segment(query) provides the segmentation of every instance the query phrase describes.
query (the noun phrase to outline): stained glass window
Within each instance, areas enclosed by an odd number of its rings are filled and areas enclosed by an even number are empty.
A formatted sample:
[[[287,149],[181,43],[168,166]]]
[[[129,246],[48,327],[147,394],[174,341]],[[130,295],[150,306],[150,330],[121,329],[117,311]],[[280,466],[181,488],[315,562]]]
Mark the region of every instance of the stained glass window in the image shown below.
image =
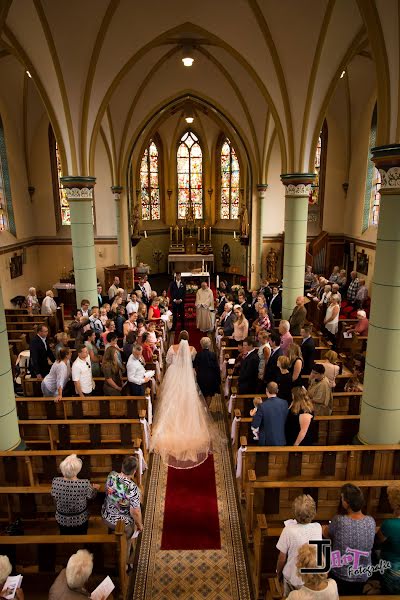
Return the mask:
[[[177,153],[178,200],[178,219],[185,219],[188,207],[191,200],[195,219],[203,219],[203,180],[202,173],[203,169],[202,160],[202,150],[198,138],[190,129],[182,137]]]
[[[318,141],[316,151],[314,164],[314,168],[317,173],[320,168],[321,162],[321,161],[322,139],[321,134],[318,139]]]
[[[11,195],[11,190],[5,142],[4,130],[1,118],[0,119],[0,231],[7,230],[14,235],[16,235],[16,231],[14,217]]]
[[[371,125],[369,141],[369,147],[367,163],[367,169],[363,216],[362,227],[362,232],[366,231],[371,226],[377,226],[379,222],[380,201],[381,197],[380,193],[381,183],[381,177],[379,172],[372,160],[370,158],[371,148],[376,146],[377,116],[377,106],[375,105],[371,121]]]
[[[374,173],[374,177],[372,189],[371,207],[370,220],[370,225],[377,226],[379,222],[380,201],[381,197],[380,191],[381,185],[381,176],[379,171],[375,166]]]
[[[237,219],[239,215],[239,202],[240,190],[239,186],[240,176],[240,171],[238,159],[235,151],[229,139],[227,137],[222,145],[221,154],[221,184],[220,213],[221,219]]]
[[[142,158],[140,170],[141,202],[141,212],[142,220],[161,220],[160,188],[159,167],[159,152],[156,143],[151,139],[149,145],[145,150]]]
[[[61,178],[63,175],[62,171],[60,155],[58,146],[55,140],[55,150],[57,169],[58,192],[61,211],[61,225],[71,225],[70,206],[64,189],[61,182]]]

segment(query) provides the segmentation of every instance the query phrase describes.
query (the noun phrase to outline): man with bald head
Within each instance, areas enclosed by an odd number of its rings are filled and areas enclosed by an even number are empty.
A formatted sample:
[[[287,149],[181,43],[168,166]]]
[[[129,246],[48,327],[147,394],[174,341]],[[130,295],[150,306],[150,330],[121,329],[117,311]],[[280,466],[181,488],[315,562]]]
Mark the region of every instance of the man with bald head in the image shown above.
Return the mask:
[[[299,296],[296,300],[296,304],[291,315],[289,319],[290,329],[292,336],[296,336],[300,335],[300,331],[303,325],[306,320],[306,309],[304,305],[305,301],[305,296]]]

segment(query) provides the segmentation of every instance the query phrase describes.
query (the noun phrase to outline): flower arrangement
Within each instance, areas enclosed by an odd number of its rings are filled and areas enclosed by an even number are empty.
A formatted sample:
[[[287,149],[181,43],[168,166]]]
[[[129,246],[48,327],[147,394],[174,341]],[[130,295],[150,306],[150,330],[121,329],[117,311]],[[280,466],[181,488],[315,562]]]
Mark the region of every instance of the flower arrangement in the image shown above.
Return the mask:
[[[188,294],[195,294],[198,290],[198,285],[191,283],[190,283],[186,285],[186,290]]]
[[[242,288],[243,287],[237,284],[231,286],[231,290],[236,293],[240,291]]]

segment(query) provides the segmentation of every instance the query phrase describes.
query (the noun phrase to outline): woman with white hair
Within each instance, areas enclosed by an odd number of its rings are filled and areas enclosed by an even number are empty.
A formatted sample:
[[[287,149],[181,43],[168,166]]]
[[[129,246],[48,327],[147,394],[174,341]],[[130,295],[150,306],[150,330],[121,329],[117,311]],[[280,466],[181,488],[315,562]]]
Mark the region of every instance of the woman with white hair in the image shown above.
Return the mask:
[[[338,600],[339,597],[337,585],[334,579],[328,578],[326,573],[302,573],[301,569],[316,569],[317,565],[316,546],[305,543],[298,550],[296,565],[299,577],[304,585],[297,590],[293,591],[288,595],[287,600],[310,600],[314,599],[323,600]]]
[[[12,566],[8,557],[4,555],[0,555],[0,600],[6,600],[9,596],[10,590],[4,589],[4,585],[7,579],[10,575],[12,571]],[[16,590],[15,597],[18,600],[24,600],[24,596],[23,592],[21,588]]]
[[[89,515],[87,507],[88,500],[94,498],[100,486],[97,484],[91,484],[88,479],[78,479],[78,474],[82,468],[82,461],[75,453],[66,457],[59,465],[62,477],[54,477],[52,484],[51,493],[56,503],[56,512],[55,517],[59,527],[61,535],[79,535],[87,533]]]
[[[56,311],[57,309],[57,305],[54,299],[54,294],[52,290],[48,290],[44,299],[43,300],[41,308],[41,314],[44,315],[49,316],[53,315]]]
[[[221,380],[218,360],[215,353],[211,349],[211,341],[207,336],[200,339],[201,351],[196,356],[194,360],[193,365],[196,371],[198,385],[204,397],[208,407],[209,407],[213,396],[220,391]]]
[[[48,600],[78,600],[84,597],[90,598],[90,593],[84,588],[88,580],[92,573],[93,567],[93,555],[84,549],[80,549],[69,558],[66,568],[62,570],[54,582],[49,591]]]
[[[369,320],[364,310],[361,309],[357,311],[357,322],[354,327],[347,328],[347,333],[353,333],[358,336],[367,336],[368,334]]]
[[[35,314],[39,314],[40,310],[40,306],[39,301],[36,294],[36,290],[34,287],[30,287],[28,291],[28,294],[26,298],[26,304],[28,311],[30,315]]]

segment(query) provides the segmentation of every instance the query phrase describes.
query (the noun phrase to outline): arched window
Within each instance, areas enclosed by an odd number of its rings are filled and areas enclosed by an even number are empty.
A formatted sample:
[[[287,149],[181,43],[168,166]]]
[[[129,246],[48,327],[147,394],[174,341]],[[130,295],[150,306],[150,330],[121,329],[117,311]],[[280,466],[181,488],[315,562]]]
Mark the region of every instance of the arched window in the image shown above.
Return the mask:
[[[51,124],[49,126],[49,142],[50,158],[52,178],[53,192],[57,229],[64,225],[70,226],[71,224],[70,209],[68,199],[61,183],[61,178],[63,175],[59,150]]]
[[[145,150],[142,157],[140,169],[141,208],[141,216],[142,220],[161,220],[160,183],[160,161],[159,150],[154,140],[150,140],[148,147]]]
[[[377,116],[377,108],[376,104],[372,116],[369,143],[366,184],[364,204],[363,221],[362,232],[366,231],[369,226],[377,226],[379,221],[381,177],[378,169],[370,158],[371,150],[376,144]]]
[[[237,219],[239,214],[240,178],[240,173],[239,162],[235,150],[227,137],[222,145],[220,159],[221,180],[220,203],[220,219]]]
[[[3,124],[0,116],[0,231],[7,230],[14,235],[16,235],[16,230],[12,203],[10,182],[7,157]]]
[[[202,150],[198,138],[193,132],[189,130],[181,138],[177,153],[177,169],[178,191],[178,219],[185,219],[188,207],[191,202],[195,219],[203,219],[203,179],[202,174],[203,170],[202,159]]]

